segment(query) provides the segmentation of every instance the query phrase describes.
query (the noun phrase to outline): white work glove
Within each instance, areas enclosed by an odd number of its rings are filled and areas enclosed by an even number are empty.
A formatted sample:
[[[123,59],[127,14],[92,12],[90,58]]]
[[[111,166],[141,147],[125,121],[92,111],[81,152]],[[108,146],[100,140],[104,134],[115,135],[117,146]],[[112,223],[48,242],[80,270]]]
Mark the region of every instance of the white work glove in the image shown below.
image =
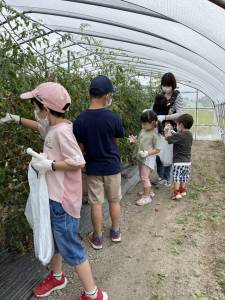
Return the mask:
[[[143,151],[139,151],[138,154],[143,158],[147,158],[145,157],[149,156],[149,154],[147,150]]]
[[[41,158],[33,157],[31,161],[31,163],[32,167],[36,170],[41,174],[44,174],[49,171],[53,171],[52,164],[53,166],[53,160],[49,160],[49,159],[42,157],[44,158],[39,157]]]
[[[163,122],[165,120],[165,116],[163,115],[158,115],[157,117],[158,121]]]
[[[18,124],[20,123],[21,117],[17,115],[9,114],[11,113],[6,113],[6,116],[0,119],[0,124],[8,123],[9,122],[13,121],[17,123]]]

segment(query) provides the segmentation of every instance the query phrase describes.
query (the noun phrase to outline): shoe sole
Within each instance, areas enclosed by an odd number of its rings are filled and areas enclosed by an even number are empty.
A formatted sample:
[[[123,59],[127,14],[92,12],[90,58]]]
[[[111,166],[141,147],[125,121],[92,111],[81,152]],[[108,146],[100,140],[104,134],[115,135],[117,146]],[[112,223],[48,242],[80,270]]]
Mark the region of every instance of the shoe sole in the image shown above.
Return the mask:
[[[142,204],[140,204],[136,202],[135,204],[138,206],[144,206],[151,203],[153,201],[148,201],[150,202],[146,202]]]
[[[104,247],[102,245],[98,246],[97,246],[91,242],[91,241],[88,237],[88,241],[90,245],[91,245],[93,249],[98,250],[100,250]]]
[[[65,281],[62,285],[58,286],[55,287],[46,293],[41,295],[38,295],[34,294],[35,297],[40,298],[46,297],[50,295],[53,291],[62,289],[66,286],[68,282],[67,278],[65,278]]]
[[[121,234],[120,237],[116,239],[111,238],[111,241],[114,242],[121,242]]]

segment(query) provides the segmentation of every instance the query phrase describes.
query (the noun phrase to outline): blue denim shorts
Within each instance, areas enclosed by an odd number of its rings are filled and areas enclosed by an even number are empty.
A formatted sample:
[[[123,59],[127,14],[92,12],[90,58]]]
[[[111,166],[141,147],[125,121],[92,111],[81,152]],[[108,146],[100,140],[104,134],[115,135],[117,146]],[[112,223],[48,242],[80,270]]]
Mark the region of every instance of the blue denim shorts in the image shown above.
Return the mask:
[[[73,217],[68,214],[62,207],[61,203],[54,201],[50,200],[50,213],[51,223],[54,241],[55,247],[55,253],[59,253],[67,263],[71,266],[75,266],[80,264],[87,260],[84,249],[81,243],[78,235],[79,227],[79,219]]]

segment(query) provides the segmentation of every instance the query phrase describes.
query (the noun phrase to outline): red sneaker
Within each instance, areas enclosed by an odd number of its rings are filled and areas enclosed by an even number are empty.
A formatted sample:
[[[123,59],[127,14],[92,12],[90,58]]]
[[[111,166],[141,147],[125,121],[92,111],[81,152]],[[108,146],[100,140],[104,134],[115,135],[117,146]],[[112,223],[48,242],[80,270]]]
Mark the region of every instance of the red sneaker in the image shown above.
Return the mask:
[[[181,195],[179,190],[176,190],[173,192],[172,199],[173,200],[181,199],[182,197],[182,195]]]
[[[179,191],[182,196],[186,196],[187,194],[187,192],[185,188],[181,187],[180,187]]]
[[[88,296],[84,293],[81,294],[79,298],[76,299],[79,300],[108,300],[108,296],[106,292],[104,292],[99,288],[98,287],[97,296],[98,297],[94,298],[94,299]]]
[[[64,288],[66,285],[68,281],[66,277],[65,277],[63,273],[62,276],[61,280],[57,280],[53,275],[51,272],[42,282],[37,285],[33,291],[34,296],[39,297],[44,297],[50,295],[50,293],[54,291],[54,290],[58,290]]]

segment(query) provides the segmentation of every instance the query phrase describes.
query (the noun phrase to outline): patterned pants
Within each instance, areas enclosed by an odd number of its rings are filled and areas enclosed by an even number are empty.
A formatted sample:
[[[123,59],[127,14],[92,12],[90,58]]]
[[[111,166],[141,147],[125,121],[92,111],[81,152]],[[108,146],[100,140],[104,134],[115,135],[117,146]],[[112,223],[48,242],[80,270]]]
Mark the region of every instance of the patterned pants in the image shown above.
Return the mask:
[[[187,182],[190,176],[191,169],[191,165],[173,165],[173,181],[176,182]]]

